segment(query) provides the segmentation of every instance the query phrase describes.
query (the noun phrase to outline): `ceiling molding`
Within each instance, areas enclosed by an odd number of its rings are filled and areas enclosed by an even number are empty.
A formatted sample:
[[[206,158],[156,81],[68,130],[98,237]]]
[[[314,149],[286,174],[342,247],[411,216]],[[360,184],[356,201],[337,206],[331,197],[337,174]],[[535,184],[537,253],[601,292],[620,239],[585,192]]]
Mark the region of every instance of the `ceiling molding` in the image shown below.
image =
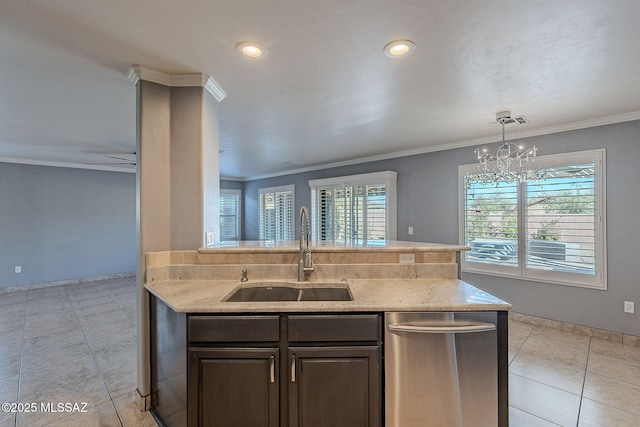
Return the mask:
[[[402,151],[318,165],[275,173],[242,178],[223,176],[219,178],[223,180],[244,182],[319,170],[385,160],[459,148],[501,142],[501,135],[478,138]],[[632,121],[640,120],[640,111],[636,111],[558,125],[548,127],[517,132],[510,132],[510,139],[517,139],[563,132]],[[135,173],[136,169],[132,168],[103,165],[90,165],[86,164],[17,158],[0,156],[0,163],[9,163],[70,168],[130,173]]]
[[[137,65],[132,65],[128,73],[128,76],[132,83],[137,84],[141,80],[147,81],[159,84],[166,86],[171,86],[171,78],[169,74],[164,73],[160,72]]]
[[[640,111],[635,111],[633,112],[623,113],[614,115],[606,116],[573,122],[559,124],[538,129],[534,129],[513,133],[509,132],[516,137],[521,138],[544,135],[568,131],[588,128],[626,122],[631,121],[640,120]]]
[[[206,83],[204,87],[211,93],[218,102],[220,102],[226,97],[226,93],[224,91],[214,79],[210,76],[209,76]]]
[[[200,73],[191,73],[169,74],[146,68],[136,64],[131,66],[128,73],[128,77],[135,86],[141,80],[147,81],[171,87],[202,87],[212,94],[219,103],[226,97],[226,93],[212,77],[208,75]]]
[[[170,74],[170,87],[204,87],[209,76],[199,73],[187,73],[185,74]]]
[[[42,166],[59,167],[79,169],[83,169],[105,171],[116,172],[133,173],[137,172],[135,167],[109,166],[106,164],[95,165],[78,163],[61,162],[44,160],[24,159],[20,158],[4,157],[0,157],[0,163],[9,163],[31,165]]]
[[[243,181],[249,181],[276,177],[325,169],[379,161],[428,153],[447,150],[494,143],[503,141],[501,135],[477,138],[413,149],[337,162],[329,163],[296,169],[275,173],[249,177],[244,177],[239,180]],[[631,121],[640,120],[640,111],[624,113],[557,125],[536,129],[526,130],[518,132],[509,132],[509,139],[511,140],[544,135],[620,123]]]
[[[231,181],[242,182],[246,181],[242,178],[236,177],[234,177],[220,176],[219,178],[220,180]]]

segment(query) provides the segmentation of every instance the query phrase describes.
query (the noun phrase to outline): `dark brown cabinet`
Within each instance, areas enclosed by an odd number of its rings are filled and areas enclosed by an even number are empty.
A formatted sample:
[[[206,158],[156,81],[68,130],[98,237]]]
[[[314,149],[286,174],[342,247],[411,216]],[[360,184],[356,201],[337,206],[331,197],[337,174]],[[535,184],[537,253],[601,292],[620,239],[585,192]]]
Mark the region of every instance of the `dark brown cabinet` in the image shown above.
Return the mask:
[[[279,360],[279,349],[245,348],[189,348],[189,397],[197,396],[197,399],[190,399],[191,413],[194,419],[190,424],[203,426],[279,427],[279,384],[276,365]]]
[[[378,426],[380,413],[379,402],[379,346],[355,346],[335,347],[289,347],[289,358],[291,365],[291,378],[289,386],[289,427],[329,427]]]
[[[380,316],[376,314],[333,315],[225,316],[188,316],[188,427],[242,426],[247,427],[378,427],[380,422],[381,395]]]
[[[280,380],[279,375],[280,352],[279,345],[281,319],[279,315],[251,316],[230,315],[212,316],[193,315],[188,317],[187,325],[188,349],[188,427],[209,426],[276,427],[280,426],[279,407]]]
[[[376,314],[307,314],[307,315],[287,315],[288,399],[288,427],[377,427],[381,425],[381,317]]]

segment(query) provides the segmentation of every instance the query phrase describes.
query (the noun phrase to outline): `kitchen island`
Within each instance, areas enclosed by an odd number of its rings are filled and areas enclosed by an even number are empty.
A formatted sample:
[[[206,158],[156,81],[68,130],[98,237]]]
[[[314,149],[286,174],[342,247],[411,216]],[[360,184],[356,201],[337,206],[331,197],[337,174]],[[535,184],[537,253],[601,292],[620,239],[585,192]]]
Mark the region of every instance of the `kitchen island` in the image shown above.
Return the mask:
[[[153,253],[147,255],[146,288],[151,293],[152,411],[160,422],[169,426],[225,425],[230,424],[282,426],[312,426],[317,425],[384,426],[385,388],[384,356],[385,313],[400,312],[440,313],[439,322],[448,321],[452,313],[467,313],[467,322],[485,313],[494,313],[494,378],[497,388],[495,411],[501,425],[508,425],[507,380],[507,315],[509,304],[458,279],[457,253],[465,247],[409,242],[386,242],[382,245],[363,246],[324,244],[312,246],[313,267],[305,272],[305,282],[296,281],[300,249],[296,243],[239,242],[200,250]],[[311,288],[318,286],[348,288],[351,300],[226,301],[238,288],[273,287]],[[336,417],[324,425],[320,419],[325,416]]]

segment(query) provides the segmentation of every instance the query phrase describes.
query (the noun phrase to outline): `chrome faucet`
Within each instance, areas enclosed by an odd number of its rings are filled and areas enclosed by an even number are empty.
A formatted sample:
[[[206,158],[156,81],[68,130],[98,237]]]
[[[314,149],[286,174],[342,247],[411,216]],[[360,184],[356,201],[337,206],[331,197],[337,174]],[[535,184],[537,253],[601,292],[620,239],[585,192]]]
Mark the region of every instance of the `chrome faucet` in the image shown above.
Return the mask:
[[[299,251],[298,276],[298,281],[301,282],[305,280],[305,272],[313,271],[313,267],[309,242],[311,234],[309,211],[304,205],[300,210],[299,237]],[[304,228],[304,235],[303,232],[303,226]]]

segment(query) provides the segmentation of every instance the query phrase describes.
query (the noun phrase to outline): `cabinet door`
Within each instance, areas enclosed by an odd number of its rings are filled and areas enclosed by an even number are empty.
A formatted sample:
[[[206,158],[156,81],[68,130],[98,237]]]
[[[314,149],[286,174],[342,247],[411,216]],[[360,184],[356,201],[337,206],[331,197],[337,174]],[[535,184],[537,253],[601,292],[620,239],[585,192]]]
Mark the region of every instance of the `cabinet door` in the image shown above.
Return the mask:
[[[188,422],[189,426],[224,427],[236,426],[251,427],[278,427],[279,421],[279,389],[278,372],[279,350],[275,348],[189,348],[189,411]]]
[[[346,346],[344,347],[291,347],[288,352],[289,364],[289,427],[379,427],[381,415],[380,372],[380,351],[378,346]]]

